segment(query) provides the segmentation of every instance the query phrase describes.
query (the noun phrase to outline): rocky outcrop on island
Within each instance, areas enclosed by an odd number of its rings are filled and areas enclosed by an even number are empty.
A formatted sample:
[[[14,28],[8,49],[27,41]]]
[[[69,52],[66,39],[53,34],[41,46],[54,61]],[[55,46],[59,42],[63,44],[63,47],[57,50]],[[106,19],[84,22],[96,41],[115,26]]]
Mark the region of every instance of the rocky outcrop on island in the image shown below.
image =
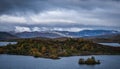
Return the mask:
[[[84,64],[91,65],[100,64],[100,60],[96,60],[95,57],[91,56],[93,57],[87,59],[87,60],[82,59],[84,58],[80,58],[78,63],[80,64]]]

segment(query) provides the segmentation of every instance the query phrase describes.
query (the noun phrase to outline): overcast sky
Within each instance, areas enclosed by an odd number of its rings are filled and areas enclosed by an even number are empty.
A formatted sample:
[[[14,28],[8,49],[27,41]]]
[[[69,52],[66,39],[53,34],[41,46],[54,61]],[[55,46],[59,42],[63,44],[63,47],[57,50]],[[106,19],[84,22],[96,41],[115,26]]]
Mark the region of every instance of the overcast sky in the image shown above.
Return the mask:
[[[120,32],[120,0],[0,0],[0,31],[19,31],[17,32],[26,31],[41,31],[48,30],[73,31],[79,31],[85,29],[102,29],[115,30],[119,30]]]

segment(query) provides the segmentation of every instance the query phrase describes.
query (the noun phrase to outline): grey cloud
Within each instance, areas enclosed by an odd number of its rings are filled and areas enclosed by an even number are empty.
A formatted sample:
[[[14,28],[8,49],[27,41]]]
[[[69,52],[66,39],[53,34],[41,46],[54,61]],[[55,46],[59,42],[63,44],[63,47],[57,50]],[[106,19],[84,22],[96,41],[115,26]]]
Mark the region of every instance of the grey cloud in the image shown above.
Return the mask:
[[[90,24],[92,25],[86,25],[87,23],[84,25],[82,22],[82,21],[75,23],[68,25],[70,24],[63,23],[63,25],[60,24],[62,23],[57,22],[53,24],[54,23],[45,24],[38,24],[41,28],[41,26],[52,27],[73,27],[71,26],[76,27],[84,27],[101,28],[99,29],[104,28],[106,28],[107,27],[105,26],[107,25],[111,25],[108,27],[107,28],[108,28],[115,29],[117,29],[118,30],[120,26],[120,18],[119,20],[120,16],[120,0],[0,0],[0,15],[10,15],[28,17],[32,14],[38,15],[36,14],[44,12],[46,11],[59,9],[60,10],[67,10],[66,12],[70,11],[68,10],[73,10],[78,12],[79,13],[84,15],[82,15],[84,18],[88,18],[97,19],[100,21],[93,21],[94,22]],[[0,29],[7,30],[9,28],[12,30],[15,28],[11,26],[15,26],[18,25],[22,26],[36,26],[33,22],[33,25],[25,24],[21,24],[15,23],[11,25],[12,24],[6,23],[6,25],[3,25],[1,21],[0,22],[0,27],[1,25]],[[78,19],[75,19],[77,16],[75,17],[75,16],[70,18],[72,21],[72,19],[76,20]],[[103,24],[101,27],[99,24],[99,23],[103,23]],[[73,13],[68,13],[71,14],[75,14]],[[77,14],[79,15],[78,16],[80,16],[81,16],[81,15]],[[103,25],[105,24],[107,24],[104,26]],[[57,15],[56,18],[58,17],[59,18]],[[113,24],[113,27],[110,27],[112,26]],[[91,22],[91,21],[87,21],[90,22]],[[98,22],[98,26],[97,24]],[[29,21],[29,18],[28,19]]]
[[[120,31],[119,28],[120,30],[120,27],[112,27],[106,26],[108,27],[104,26],[101,26],[89,25],[73,24],[65,24],[67,23],[61,24],[62,23],[56,24],[49,24],[51,25],[45,24],[38,24],[34,25],[24,24],[16,24],[18,23],[14,24],[4,23],[5,24],[0,24],[0,31],[15,31],[15,30],[17,26],[22,27],[26,27],[32,29],[36,27],[40,28],[44,28],[49,29],[58,28],[59,30],[59,28],[64,29],[68,28],[66,29],[73,28],[86,29],[100,29],[100,30],[102,29],[105,30],[103,29],[108,30],[114,30]]]
[[[3,14],[5,13],[6,15],[6,13],[11,14],[11,13],[14,14],[14,12],[24,13],[29,12],[35,12],[42,11],[42,10],[50,8],[50,5],[46,2],[44,1],[46,0],[0,0],[0,13]]]
[[[31,12],[29,11],[34,12],[39,12],[50,9],[62,8],[69,9],[75,9],[80,10],[78,9],[83,10],[81,9],[91,10],[97,7],[108,8],[112,8],[110,7],[115,6],[110,4],[114,2],[118,3],[120,0],[0,0],[0,12],[1,14],[6,13],[10,13],[10,14],[15,12],[19,12],[24,13],[22,12],[26,13],[24,12]]]

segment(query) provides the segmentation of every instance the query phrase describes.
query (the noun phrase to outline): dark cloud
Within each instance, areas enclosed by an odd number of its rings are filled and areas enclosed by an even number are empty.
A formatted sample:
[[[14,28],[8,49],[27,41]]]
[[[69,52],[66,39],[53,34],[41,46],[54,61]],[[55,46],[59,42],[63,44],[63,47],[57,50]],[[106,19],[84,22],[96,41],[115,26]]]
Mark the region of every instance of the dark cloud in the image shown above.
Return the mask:
[[[38,26],[43,27],[41,26],[52,27],[84,27],[101,28],[106,28],[117,29],[119,30],[120,24],[120,11],[120,0],[0,0],[0,28],[1,30],[5,30],[9,28],[12,30],[15,28],[13,27],[18,25],[23,26]],[[21,20],[21,23],[19,23],[20,21],[18,20]],[[43,22],[48,22],[50,23],[45,23]],[[37,24],[34,23],[38,22],[37,23]],[[61,24],[62,21],[62,26]],[[73,23],[68,23],[71,22]]]
[[[46,1],[46,0],[0,0],[0,13],[2,14],[7,13],[11,13],[9,14],[16,12],[22,13],[29,12],[36,12],[41,11],[45,9],[49,9],[50,8],[50,4],[49,6],[47,2]]]
[[[53,9],[59,8],[72,9],[76,9],[78,10],[81,9],[79,10],[84,9],[91,10],[97,7],[108,8],[110,8],[114,5],[109,4],[112,2],[114,4],[113,2],[119,2],[120,0],[0,0],[0,13],[2,14],[7,13],[11,13],[9,14],[16,12],[23,12],[21,13],[26,12],[39,12],[44,10]]]

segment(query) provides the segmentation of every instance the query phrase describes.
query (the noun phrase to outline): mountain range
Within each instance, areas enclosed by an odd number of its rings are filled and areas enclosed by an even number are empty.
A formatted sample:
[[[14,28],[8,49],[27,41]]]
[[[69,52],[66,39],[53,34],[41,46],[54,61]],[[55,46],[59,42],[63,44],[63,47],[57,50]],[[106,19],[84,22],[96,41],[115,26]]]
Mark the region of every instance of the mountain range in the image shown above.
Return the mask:
[[[62,31],[41,31],[37,32],[39,31],[31,32],[26,32],[28,31],[24,32],[12,32],[14,31],[10,32],[0,32],[0,39],[4,39],[17,38],[30,38],[41,37],[52,38],[67,37],[75,38],[86,37],[96,37],[94,36],[104,37],[101,35],[107,35],[120,34],[120,32],[113,30],[84,30],[82,31],[76,32]]]

